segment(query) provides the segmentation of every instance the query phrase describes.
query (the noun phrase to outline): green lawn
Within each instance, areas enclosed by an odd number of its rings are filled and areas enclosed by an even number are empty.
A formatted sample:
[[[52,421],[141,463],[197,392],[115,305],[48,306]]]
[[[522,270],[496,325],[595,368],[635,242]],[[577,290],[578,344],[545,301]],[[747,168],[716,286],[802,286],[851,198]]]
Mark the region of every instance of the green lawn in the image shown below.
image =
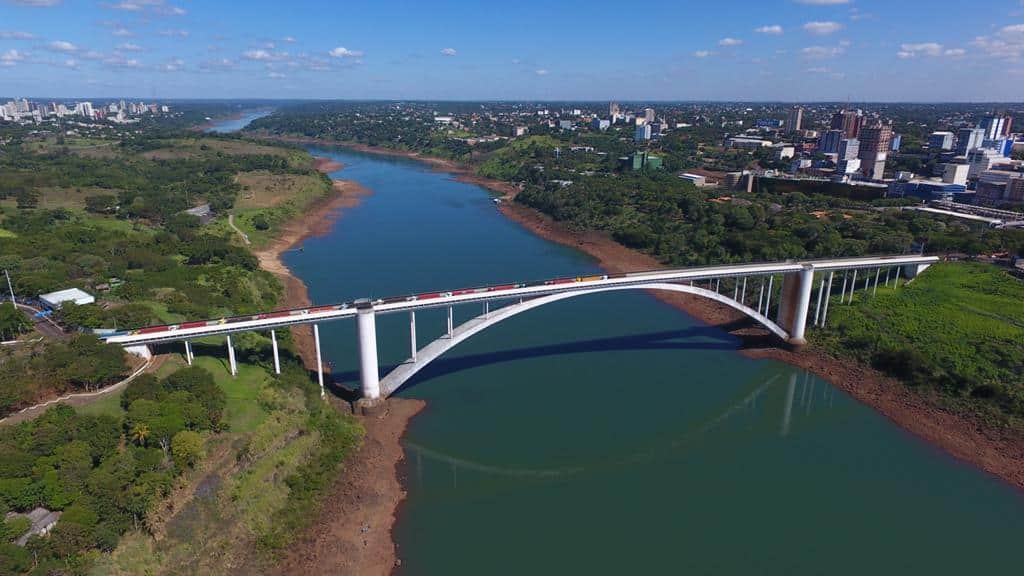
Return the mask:
[[[120,401],[124,390],[123,388],[115,392],[104,395],[95,401],[83,406],[75,407],[76,412],[92,415],[100,415],[104,414],[120,418],[124,415],[124,411],[120,404]]]
[[[263,368],[242,363],[238,364],[238,376],[231,376],[226,359],[206,356],[197,356],[194,363],[212,373],[216,382],[225,392],[227,399],[224,420],[229,425],[231,432],[252,432],[267,418],[267,412],[262,408],[257,400],[260,392],[271,377]]]
[[[17,236],[16,234],[10,231],[0,228],[0,238],[13,238]]]
[[[829,326],[816,334],[814,341],[834,353],[854,356],[912,385],[934,388],[957,404],[1013,418],[1024,417],[1024,284],[994,266],[974,263],[941,263],[931,267],[915,280],[897,290],[882,290],[873,298],[860,291],[853,306],[838,305],[834,297],[829,309]]]

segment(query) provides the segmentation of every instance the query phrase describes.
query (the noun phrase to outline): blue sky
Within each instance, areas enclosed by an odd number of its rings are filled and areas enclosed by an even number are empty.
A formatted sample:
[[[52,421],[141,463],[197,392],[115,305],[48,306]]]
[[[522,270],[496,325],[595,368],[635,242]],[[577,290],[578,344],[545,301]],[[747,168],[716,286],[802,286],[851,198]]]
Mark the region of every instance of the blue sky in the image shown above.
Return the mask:
[[[735,100],[973,101],[1020,100],[1024,90],[1024,0],[765,0],[606,2],[602,0],[513,1],[340,1],[61,0],[0,0],[0,94],[11,96],[126,96],[148,98],[277,98]]]

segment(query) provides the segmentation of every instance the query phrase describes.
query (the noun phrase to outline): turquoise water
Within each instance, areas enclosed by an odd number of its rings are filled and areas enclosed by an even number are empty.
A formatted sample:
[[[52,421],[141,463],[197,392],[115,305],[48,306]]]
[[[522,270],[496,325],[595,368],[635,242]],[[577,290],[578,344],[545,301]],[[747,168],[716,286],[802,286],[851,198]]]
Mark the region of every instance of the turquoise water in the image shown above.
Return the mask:
[[[643,573],[734,574],[960,574],[1019,573],[1017,547],[1024,530],[1024,497],[1007,485],[946,456],[814,376],[781,363],[750,360],[735,352],[739,342],[639,292],[585,296],[519,315],[471,339],[419,373],[399,395],[425,399],[429,407],[413,420],[404,442],[407,458],[401,473],[409,495],[394,531],[404,574]],[[303,252],[289,252],[285,258],[317,303],[594,272],[597,268],[587,256],[536,237],[500,215],[484,189],[454,181],[416,162],[314,147],[347,167],[334,176],[354,180],[373,191],[359,207],[347,209],[327,236],[306,240]],[[320,326],[325,355],[345,381],[355,382],[358,368],[354,323],[348,321]],[[405,314],[377,317],[382,371],[408,357],[408,326]],[[442,311],[417,314],[420,346],[446,331]],[[476,306],[456,310],[457,321],[480,313]]]
[[[1017,571],[1016,545],[1024,531],[1024,498],[1010,487],[940,453],[812,375],[780,363],[747,359],[736,353],[737,342],[640,292],[586,296],[523,314],[477,336],[422,371],[399,395],[425,399],[429,407],[413,421],[405,440],[407,459],[403,472],[409,496],[395,528],[403,574],[471,574],[671,572],[737,574],[983,573]],[[315,303],[593,272],[598,269],[587,256],[536,237],[500,215],[482,188],[457,182],[416,162],[314,148],[347,166],[336,176],[354,180],[373,191],[360,207],[346,210],[328,236],[308,240],[302,253],[289,253],[287,263],[306,282]],[[358,366],[352,322],[321,326],[325,353],[342,377],[354,382]],[[382,370],[408,357],[408,326],[405,314],[377,320]],[[441,311],[417,314],[420,345],[445,332]],[[475,305],[455,312],[461,320],[480,313]]]

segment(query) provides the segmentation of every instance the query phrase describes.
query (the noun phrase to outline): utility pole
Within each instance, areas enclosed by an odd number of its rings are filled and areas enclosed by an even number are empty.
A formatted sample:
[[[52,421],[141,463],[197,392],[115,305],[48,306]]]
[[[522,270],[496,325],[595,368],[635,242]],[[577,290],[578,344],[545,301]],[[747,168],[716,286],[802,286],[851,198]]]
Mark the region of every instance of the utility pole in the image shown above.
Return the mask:
[[[4,271],[7,281],[11,298],[12,305],[16,306],[14,293],[8,271],[5,269]]]

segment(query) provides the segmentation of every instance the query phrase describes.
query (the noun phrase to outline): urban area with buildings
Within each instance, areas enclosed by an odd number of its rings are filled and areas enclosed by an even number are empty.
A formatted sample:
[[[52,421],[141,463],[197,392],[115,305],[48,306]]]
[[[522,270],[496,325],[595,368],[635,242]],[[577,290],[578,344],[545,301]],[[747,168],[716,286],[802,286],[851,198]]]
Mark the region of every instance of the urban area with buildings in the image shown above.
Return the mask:
[[[582,105],[557,109],[541,106],[513,111],[434,115],[434,125],[451,133],[468,130],[474,133],[462,139],[471,145],[538,133],[605,132],[616,128],[622,141],[631,136],[636,152],[618,157],[619,169],[660,169],[665,166],[661,144],[670,134],[691,133],[715,136],[701,141],[695,154],[699,158],[717,150],[748,154],[749,166],[732,165],[730,170],[705,161],[698,170],[679,170],[679,176],[701,187],[753,188],[754,179],[775,179],[809,183],[820,182],[856,190],[858,197],[917,197],[928,200],[995,206],[1024,204],[1024,135],[1014,131],[1014,116],[990,111],[978,117],[951,112],[931,125],[912,122],[917,141],[913,146],[905,146],[907,139],[885,114],[836,105],[773,105],[717,104],[665,105],[664,113],[646,105],[631,109],[612,101],[606,111]],[[565,149],[557,147],[553,154],[574,153],[608,154],[583,143]],[[484,135],[479,132],[480,125],[507,124],[506,135]],[[918,159],[919,170],[907,170],[908,160]]]
[[[149,114],[165,114],[170,112],[169,106],[151,103],[119,101],[96,105],[89,101],[65,102],[39,102],[22,98],[11,100],[0,106],[0,121],[8,121],[24,124],[41,123],[48,120],[61,119],[67,117],[77,117],[84,120],[100,121],[105,120],[118,123],[130,123],[138,121],[139,117]]]

